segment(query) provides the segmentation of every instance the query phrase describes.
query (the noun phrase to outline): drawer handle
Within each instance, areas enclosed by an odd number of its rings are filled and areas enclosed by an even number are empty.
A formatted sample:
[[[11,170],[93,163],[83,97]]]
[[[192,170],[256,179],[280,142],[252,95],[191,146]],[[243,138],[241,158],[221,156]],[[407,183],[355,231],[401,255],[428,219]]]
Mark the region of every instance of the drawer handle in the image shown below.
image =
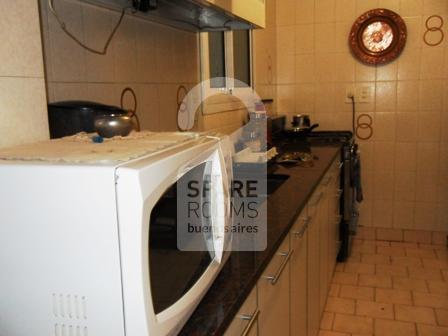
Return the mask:
[[[282,263],[274,276],[265,276],[266,279],[270,281],[272,285],[275,285],[278,281],[284,269],[289,261],[291,257],[294,252],[294,249],[292,249],[287,253],[281,253],[281,255],[285,257],[284,261]]]
[[[342,189],[338,189],[336,195],[336,197],[340,197],[342,195],[343,191]]]
[[[338,169],[341,169],[343,167],[344,163],[343,162],[339,162],[338,165]]]
[[[293,232],[296,238],[302,238],[308,227],[311,221],[311,216],[308,216],[308,217],[304,219],[304,222],[302,227],[300,231]]]
[[[240,318],[244,320],[248,320],[249,322],[244,330],[241,335],[242,336],[247,336],[250,332],[255,323],[258,319],[260,312],[260,310],[258,310],[252,315],[241,315]]]
[[[317,198],[314,202],[309,205],[313,206],[317,206],[321,200],[323,196],[323,192],[321,192],[317,197]]]

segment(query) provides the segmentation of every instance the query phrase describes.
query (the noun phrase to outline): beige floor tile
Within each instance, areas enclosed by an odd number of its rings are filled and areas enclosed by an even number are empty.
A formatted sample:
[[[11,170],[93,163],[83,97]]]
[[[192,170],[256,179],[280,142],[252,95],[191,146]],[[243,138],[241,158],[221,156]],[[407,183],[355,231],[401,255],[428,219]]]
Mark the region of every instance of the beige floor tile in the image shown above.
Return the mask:
[[[442,248],[444,249],[439,249],[435,250],[436,254],[438,258],[439,259],[444,260],[448,260],[448,249],[446,248]]]
[[[364,239],[358,239],[355,237],[352,242],[352,246],[353,248],[356,247],[363,246],[364,242]]]
[[[341,285],[337,284],[331,284],[330,287],[328,296],[333,297],[335,297],[339,296],[339,292],[341,287]]]
[[[375,245],[376,246],[391,246],[391,242],[387,241],[371,241],[373,242],[369,242]]]
[[[409,273],[409,277],[414,279],[433,280],[442,280],[442,274],[440,270],[441,269],[434,268],[414,267],[410,266],[412,267],[408,267]]]
[[[436,324],[436,321],[434,309],[425,307],[410,306],[400,305],[396,305],[395,308],[396,320],[411,322],[430,324]]]
[[[375,291],[376,292],[375,299],[377,302],[390,303],[410,305],[412,304],[412,296],[410,291],[406,290],[394,289],[390,289],[376,288]]]
[[[428,325],[422,324],[418,324],[417,327],[419,336],[447,336],[448,334],[448,328]]]
[[[448,281],[448,270],[442,270],[442,274],[445,281]]]
[[[347,258],[347,262],[361,262],[361,255],[363,254],[359,253],[352,253],[348,259]]]
[[[406,277],[408,276],[408,272],[406,266],[398,265],[393,265],[377,264],[376,267],[376,274],[381,275],[388,275],[393,276]]]
[[[325,309],[326,312],[330,312],[348,314],[354,314],[355,308],[355,300],[342,298],[328,297]]]
[[[385,255],[373,254],[362,254],[361,259],[361,260],[363,263],[372,264],[389,264],[391,263],[391,259],[390,256]]]
[[[335,272],[333,278],[333,283],[338,284],[343,284],[356,285],[358,280],[358,274],[353,273]]]
[[[368,287],[363,287],[347,285],[342,285],[340,291],[339,296],[345,298],[359,299],[366,300],[373,300],[374,298],[374,288]]]
[[[376,302],[360,300],[356,300],[356,315],[362,316],[366,316],[375,318],[390,319],[394,319],[394,313],[393,304]]]
[[[377,319],[375,322],[375,335],[382,336],[416,336],[415,324],[406,322],[389,320]]]
[[[412,248],[418,248],[418,243],[408,242],[392,242],[390,243],[392,247]]]
[[[430,293],[435,294],[444,295],[448,296],[448,282],[441,280],[429,280],[427,281]]]
[[[373,319],[369,317],[365,317],[348,315],[336,314],[333,326],[334,331],[345,332],[355,334],[373,334]]]
[[[384,275],[366,275],[360,274],[359,277],[359,283],[358,281],[359,286],[375,287],[384,288],[392,288],[392,279],[390,276]]]
[[[401,247],[393,246],[388,247],[386,246],[378,246],[377,249],[377,254],[383,255],[394,256],[405,256],[405,249]]]
[[[413,248],[406,248],[406,256],[410,257],[425,258],[436,258],[436,254],[435,254],[434,250],[429,249]]]
[[[342,333],[333,331],[321,330],[318,335],[319,336],[352,336],[348,333]]]
[[[363,253],[372,254],[376,254],[376,245],[363,245],[359,246],[353,247],[352,252],[357,253]]]
[[[345,264],[344,272],[349,273],[368,274],[375,274],[375,265],[371,264],[359,263],[355,263],[349,262]]]
[[[438,308],[448,309],[448,296],[442,295],[423,293],[417,292],[413,292],[414,304],[417,306],[427,307]]]
[[[324,312],[322,315],[322,317],[320,325],[320,329],[323,330],[332,330],[333,323],[335,314],[331,312]]]
[[[345,263],[337,263],[335,267],[335,271],[339,272],[343,272],[345,267]]]
[[[431,268],[441,269],[448,270],[448,259],[422,259],[424,267]]]
[[[422,266],[422,262],[421,258],[409,257],[399,257],[401,256],[394,257],[394,255],[391,259],[393,265],[410,266]]]
[[[438,324],[442,326],[448,326],[448,310],[438,309],[436,309],[436,313],[437,319]]]
[[[425,280],[397,277],[393,277],[393,288],[406,290],[417,291],[426,293],[428,292],[428,288]]]

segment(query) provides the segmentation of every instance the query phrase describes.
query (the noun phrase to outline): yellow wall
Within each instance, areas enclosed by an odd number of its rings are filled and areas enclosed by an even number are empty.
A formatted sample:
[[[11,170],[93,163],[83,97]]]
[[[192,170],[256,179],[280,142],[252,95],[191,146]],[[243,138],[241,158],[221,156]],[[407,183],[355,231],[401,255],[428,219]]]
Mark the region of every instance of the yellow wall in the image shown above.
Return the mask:
[[[448,1],[443,0],[277,0],[276,16],[277,80],[278,112],[290,115],[297,113],[311,113],[312,122],[319,122],[322,129],[351,129],[350,105],[345,103],[346,88],[350,86],[365,86],[371,89],[372,95],[370,104],[357,104],[358,113],[368,113],[373,119],[374,136],[369,141],[360,141],[363,161],[363,180],[366,198],[361,207],[361,224],[368,226],[436,230],[448,230],[448,99],[448,38],[439,47],[428,47],[422,41],[425,20],[430,14],[448,16]],[[397,12],[404,18],[408,29],[408,39],[406,47],[400,58],[388,65],[375,67],[363,65],[354,59],[350,53],[347,42],[348,34],[355,19],[364,12],[382,6]],[[444,32],[448,33],[448,23],[445,21]]]
[[[38,9],[37,1],[18,0],[16,1],[1,1],[0,6],[0,147],[4,147],[48,138],[45,87]]]

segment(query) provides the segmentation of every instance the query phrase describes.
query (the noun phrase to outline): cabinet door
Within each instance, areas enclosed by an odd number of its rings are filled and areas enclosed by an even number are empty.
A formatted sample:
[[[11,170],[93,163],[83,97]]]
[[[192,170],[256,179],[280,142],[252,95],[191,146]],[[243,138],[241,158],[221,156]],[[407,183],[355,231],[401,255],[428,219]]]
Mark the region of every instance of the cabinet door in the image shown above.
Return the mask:
[[[323,195],[318,192],[311,201],[309,207],[309,213],[310,219],[308,227],[307,266],[307,272],[308,292],[307,297],[308,305],[308,336],[316,336],[319,330],[320,320],[320,256],[319,221],[317,208],[320,199]]]
[[[227,336],[254,336],[258,335],[258,319],[259,313],[257,301],[257,288],[256,285],[236,315],[234,319],[226,331],[224,335]]]
[[[341,193],[340,186],[340,179],[339,170],[338,166],[336,166],[333,173],[333,180],[330,185],[329,194],[329,217],[330,235],[329,237],[330,249],[329,266],[330,282],[333,275],[340,246],[339,229],[341,217],[339,213],[340,211],[340,205],[339,207]]]
[[[291,274],[290,278],[291,320],[291,336],[307,336],[307,294],[308,290],[307,285],[307,243],[308,235],[307,228],[309,220],[305,213],[302,213],[291,231],[291,246],[294,250],[290,263],[290,270]]]
[[[288,336],[290,332],[289,326],[290,322],[289,279],[289,261],[293,251],[289,249],[289,235],[282,244],[262,275],[257,284],[259,295],[259,307],[260,311],[259,322],[259,335],[262,336]]]
[[[320,286],[319,291],[319,311],[320,315],[323,312],[326,302],[328,290],[329,276],[328,272],[329,254],[329,234],[328,211],[328,205],[329,201],[327,189],[328,189],[328,185],[321,188],[322,196],[317,206],[317,218],[316,225],[319,226],[319,242],[320,246],[319,257],[320,258],[319,265],[320,266],[319,277]]]

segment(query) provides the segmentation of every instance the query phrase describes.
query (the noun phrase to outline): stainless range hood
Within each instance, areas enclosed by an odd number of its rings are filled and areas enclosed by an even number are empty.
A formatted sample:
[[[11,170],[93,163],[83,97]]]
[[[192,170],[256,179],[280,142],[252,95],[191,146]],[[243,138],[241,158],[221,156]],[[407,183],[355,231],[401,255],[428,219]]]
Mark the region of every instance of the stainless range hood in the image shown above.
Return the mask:
[[[156,22],[185,30],[197,32],[210,31],[235,30],[260,28],[264,28],[265,24],[265,0],[81,0],[89,3],[116,10],[131,7],[135,9],[134,15]]]

